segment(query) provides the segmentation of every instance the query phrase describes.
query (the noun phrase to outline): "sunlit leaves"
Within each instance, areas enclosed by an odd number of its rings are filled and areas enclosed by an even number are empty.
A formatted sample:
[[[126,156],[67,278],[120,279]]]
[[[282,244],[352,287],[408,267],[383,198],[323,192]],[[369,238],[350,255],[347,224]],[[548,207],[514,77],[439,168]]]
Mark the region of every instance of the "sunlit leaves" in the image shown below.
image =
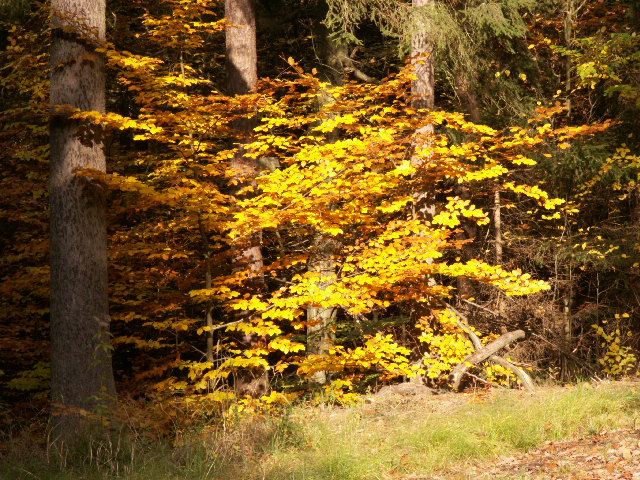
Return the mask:
[[[421,337],[434,354],[426,370],[410,361],[411,352],[385,330],[357,339],[350,345],[334,344],[327,355],[308,355],[302,334],[309,324],[306,313],[310,307],[338,310],[344,324],[368,323],[373,315],[405,308],[408,302],[427,304],[452,293],[455,278],[466,278],[498,288],[510,295],[522,295],[549,288],[519,271],[508,271],[479,260],[454,261],[462,242],[455,239],[463,221],[486,226],[490,218],[480,206],[496,187],[515,198],[526,197],[551,210],[560,203],[537,186],[517,183],[512,172],[535,165],[528,149],[550,139],[565,142],[578,132],[550,128],[550,111],[539,111],[539,125],[502,131],[468,122],[462,114],[412,109],[407,92],[413,76],[408,68],[378,84],[347,83],[334,87],[305,72],[295,61],[289,62],[293,74],[262,80],[253,92],[231,98],[217,92],[198,67],[204,38],[234,26],[219,21],[203,22],[202,18],[214,18],[210,3],[169,0],[161,16],[146,14],[143,20],[147,33],[139,38],[161,45],[166,56],[158,59],[106,48],[110,66],[117,71],[119,81],[135,99],[139,113],[130,116],[89,112],[69,113],[113,130],[132,132],[134,142],[152,142],[159,154],[140,155],[135,164],[147,168],[131,174],[77,173],[122,194],[122,215],[131,210],[157,215],[162,221],[141,223],[130,246],[131,255],[152,263],[147,272],[179,283],[181,275],[187,277],[175,302],[155,301],[155,312],[118,312],[115,316],[154,330],[162,338],[168,332],[195,337],[195,343],[212,334],[219,340],[215,361],[182,361],[177,364],[195,388],[202,389],[224,382],[239,370],[284,372],[295,367],[301,377],[328,370],[343,375],[330,389],[350,388],[358,375],[373,370],[386,378],[427,373],[435,379],[470,351],[463,332],[441,315],[432,318],[444,328]],[[264,255],[261,272],[250,265],[238,267],[229,257],[251,239],[261,238]],[[152,296],[153,289],[141,287],[137,296],[118,288],[125,309],[133,309]],[[316,256],[325,254],[327,243],[335,268],[325,273],[307,269]],[[205,309],[215,304],[216,316],[207,326],[179,310]],[[120,342],[146,348],[168,348],[167,342],[122,336]],[[205,288],[202,267],[205,259],[214,261],[216,271]],[[467,200],[453,192],[455,185],[472,185],[475,197]],[[434,214],[420,217],[415,212],[426,194]],[[237,121],[255,124],[251,137],[236,129]],[[120,232],[118,258],[125,258],[125,234]],[[189,387],[177,381],[165,387],[177,390]],[[257,276],[265,275],[265,287],[255,288]],[[251,347],[242,344],[241,338],[255,338]]]

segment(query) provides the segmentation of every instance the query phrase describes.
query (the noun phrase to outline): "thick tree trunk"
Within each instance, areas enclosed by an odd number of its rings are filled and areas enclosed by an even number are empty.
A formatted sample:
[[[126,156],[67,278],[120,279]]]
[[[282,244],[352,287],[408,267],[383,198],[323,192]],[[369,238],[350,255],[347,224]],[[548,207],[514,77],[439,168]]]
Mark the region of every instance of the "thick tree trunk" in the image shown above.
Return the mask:
[[[228,23],[226,34],[226,57],[229,95],[245,94],[255,87],[257,80],[257,60],[255,0],[225,0],[225,17]]]
[[[56,109],[55,105],[69,105],[83,110],[105,112],[105,83],[104,58],[94,50],[105,40],[105,0],[53,0],[52,5],[51,91],[50,101],[53,107],[50,123],[51,161],[50,186],[51,217],[50,230],[51,293],[51,348],[53,427],[56,434],[67,440],[81,436],[89,422],[81,411],[95,412],[112,403],[116,396],[112,368],[109,329],[105,192],[101,186],[74,173],[75,168],[91,168],[104,172],[106,168],[102,128],[89,122],[69,119],[68,115]]]
[[[257,84],[256,18],[254,0],[225,0],[225,16],[227,20],[226,39],[227,86],[229,95],[241,95],[249,93]],[[233,254],[234,269],[248,271],[250,275],[250,280],[247,285],[252,291],[264,289],[263,262],[261,243],[261,234],[259,233],[249,238],[245,243],[236,245]],[[238,394],[257,396],[266,393],[268,386],[268,379],[266,372],[242,371],[236,375],[235,387]],[[260,169],[258,160],[246,157],[240,151],[232,160],[231,165],[241,179],[238,193],[248,184],[252,184]],[[241,136],[248,137],[255,125],[252,119],[243,119],[235,122],[235,127]],[[249,348],[259,342],[255,335],[245,335],[240,341]]]

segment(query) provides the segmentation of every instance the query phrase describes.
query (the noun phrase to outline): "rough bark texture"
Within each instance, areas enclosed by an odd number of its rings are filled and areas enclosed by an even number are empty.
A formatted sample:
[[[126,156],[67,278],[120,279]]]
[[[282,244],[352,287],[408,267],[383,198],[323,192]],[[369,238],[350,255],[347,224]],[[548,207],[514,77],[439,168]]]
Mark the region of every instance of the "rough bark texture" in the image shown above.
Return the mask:
[[[479,123],[481,119],[480,101],[469,77],[464,71],[457,70],[454,87],[461,104],[462,109],[465,110],[469,117],[469,120],[474,123]]]
[[[435,105],[435,53],[428,25],[421,21],[416,21],[414,25],[415,30],[412,35],[411,42],[411,62],[416,78],[412,81],[411,90],[411,106],[416,109],[433,109]],[[436,212],[435,197],[435,185],[424,184],[412,192],[413,202],[411,213],[414,219],[429,220],[433,218]],[[415,131],[416,138],[412,146],[415,151],[423,148],[431,142],[431,137],[434,132],[434,124],[428,124]],[[410,305],[409,315],[413,324],[417,323],[420,318],[430,314],[430,307],[418,301],[413,301]],[[411,163],[419,170],[425,161],[424,157],[414,154],[411,158]],[[435,0],[413,0],[411,6],[415,9],[432,4]],[[423,375],[418,375],[412,379],[410,383],[419,384],[424,382]],[[430,276],[425,279],[428,286],[434,286],[436,282],[434,278]],[[419,171],[416,176],[421,176]]]
[[[225,16],[228,22],[226,33],[227,88],[229,95],[245,95],[256,86],[257,80],[256,18],[254,0],[225,0]],[[264,289],[263,268],[263,260],[260,234],[256,234],[244,243],[236,245],[233,254],[234,270],[249,270],[252,274],[248,286],[255,290]],[[268,375],[263,371],[243,370],[236,375],[235,389],[239,395],[260,396],[268,391]],[[260,168],[258,160],[245,157],[241,152],[232,159],[231,166],[242,180],[239,184],[239,190],[252,183]],[[250,119],[243,119],[235,122],[234,126],[241,137],[249,137],[255,123]],[[254,335],[246,335],[239,341],[249,348],[260,340]]]
[[[255,4],[254,0],[225,0],[225,17],[228,23],[226,33],[226,57],[229,95],[244,94],[254,88],[257,82],[257,62]]]
[[[416,78],[412,83],[411,90],[411,104],[414,109],[433,109],[435,105],[435,51],[429,36],[428,26],[420,23],[412,37],[412,42],[411,60]],[[414,215],[418,218],[431,218],[435,213],[434,197],[436,193],[431,189],[426,189],[414,193]],[[418,135],[428,135],[434,132],[433,124],[429,124],[416,131]],[[435,0],[413,0],[412,4],[414,8],[424,7],[430,4]],[[424,161],[415,155],[411,160],[414,165],[418,165]]]
[[[435,52],[426,27],[414,33],[412,37],[412,65],[414,66],[417,79],[413,81],[412,88],[412,106],[416,108],[434,108],[435,102]],[[412,0],[413,7],[423,7],[433,3],[435,0]]]
[[[116,396],[111,362],[109,328],[105,192],[100,185],[74,174],[75,168],[91,168],[105,172],[106,167],[101,128],[83,121],[73,120],[53,107],[50,124],[51,160],[50,184],[51,340],[52,393],[54,433],[68,440],[82,432],[88,423],[78,410],[95,411],[109,404]],[[70,105],[79,109],[103,112],[105,107],[105,77],[103,56],[95,52],[95,47],[105,39],[105,0],[54,0],[52,4],[51,105]]]
[[[421,22],[416,22],[415,29],[411,39],[411,61],[416,79],[412,81],[411,90],[411,106],[416,109],[433,109],[435,105],[435,51],[431,40],[428,26]],[[425,185],[420,189],[412,192],[413,199],[412,214],[415,219],[430,220],[435,214],[435,191],[433,185]],[[435,133],[433,124],[428,124],[416,131],[417,140],[413,145],[414,150],[420,148],[431,141],[428,137]],[[410,306],[409,316],[414,324],[418,322],[420,318],[430,313],[430,307],[414,300]],[[412,0],[412,7],[419,8],[431,4],[435,0]],[[415,166],[420,167],[425,159],[417,155],[413,155],[410,162]],[[425,381],[422,375],[418,375],[410,381],[415,384],[421,384]],[[435,281],[431,276],[425,280],[429,286],[435,285]]]

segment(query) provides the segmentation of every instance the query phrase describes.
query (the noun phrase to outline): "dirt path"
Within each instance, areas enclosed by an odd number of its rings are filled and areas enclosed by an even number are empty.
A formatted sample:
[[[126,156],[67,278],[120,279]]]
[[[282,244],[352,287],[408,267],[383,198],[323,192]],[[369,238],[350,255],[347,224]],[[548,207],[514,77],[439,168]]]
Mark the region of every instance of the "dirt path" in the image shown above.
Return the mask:
[[[474,478],[490,479],[573,480],[640,480],[640,429],[624,429],[608,432],[602,432],[596,435],[576,440],[547,443],[541,448],[528,453],[503,459],[493,467],[474,466]]]
[[[464,470],[452,471],[435,476],[415,474],[396,476],[393,480],[640,480],[640,429],[621,429],[575,440],[558,442],[549,442],[539,449],[523,454],[507,457],[491,463],[478,463],[466,466]]]

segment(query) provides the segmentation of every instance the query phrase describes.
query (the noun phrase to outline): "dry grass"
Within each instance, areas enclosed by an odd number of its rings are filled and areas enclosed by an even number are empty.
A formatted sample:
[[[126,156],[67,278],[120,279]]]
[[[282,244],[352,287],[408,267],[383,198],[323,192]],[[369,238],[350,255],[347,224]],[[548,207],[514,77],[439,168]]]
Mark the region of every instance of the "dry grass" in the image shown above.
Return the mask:
[[[309,407],[296,406],[281,414],[267,417],[245,417],[223,426],[203,426],[186,431],[176,429],[177,434],[170,440],[154,441],[123,434],[109,441],[94,441],[83,450],[69,453],[59,445],[35,442],[16,436],[4,458],[0,458],[0,478],[4,480],[31,479],[126,479],[137,480],[157,479],[332,480],[365,480],[400,478],[404,475],[445,475],[451,469],[459,470],[463,465],[534,448],[549,440],[557,440],[596,433],[601,430],[633,425],[640,416],[640,385],[635,382],[584,384],[566,388],[546,388],[534,396],[515,391],[505,391],[482,395],[447,394],[418,399],[401,397],[378,399],[349,409],[332,406]]]

